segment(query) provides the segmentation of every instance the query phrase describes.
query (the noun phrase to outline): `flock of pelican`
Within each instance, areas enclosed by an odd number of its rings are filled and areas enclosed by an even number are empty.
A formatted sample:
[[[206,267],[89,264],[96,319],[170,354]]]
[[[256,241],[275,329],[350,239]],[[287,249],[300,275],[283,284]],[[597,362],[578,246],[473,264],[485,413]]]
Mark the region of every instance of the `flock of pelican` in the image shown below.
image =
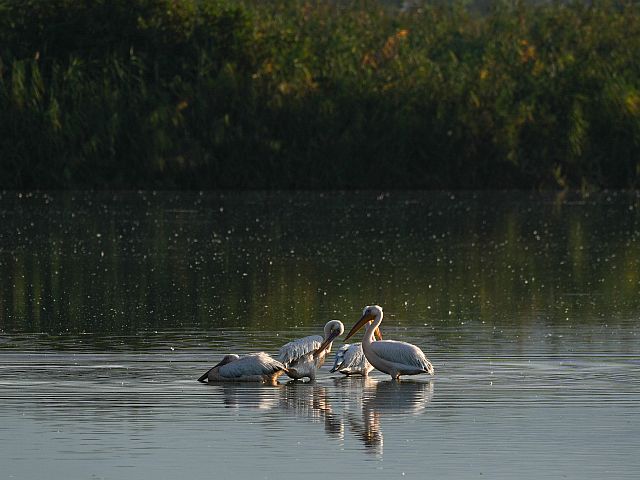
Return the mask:
[[[313,335],[291,341],[281,347],[276,359],[263,352],[240,356],[233,354],[227,355],[217,364],[202,375],[197,381],[204,382],[258,382],[275,384],[279,376],[285,374],[293,379],[307,378],[315,380],[317,370],[322,367],[335,339],[344,333],[344,326],[341,321],[333,320],[325,324],[323,336]],[[413,375],[425,373],[434,375],[433,366],[421,349],[410,343],[391,340],[383,340],[379,327],[383,319],[383,311],[379,305],[365,307],[362,316],[345,337],[345,342],[366,325],[362,343],[343,345],[336,354],[334,365],[330,371],[350,375],[367,375],[374,368],[389,375],[397,381],[401,375]]]

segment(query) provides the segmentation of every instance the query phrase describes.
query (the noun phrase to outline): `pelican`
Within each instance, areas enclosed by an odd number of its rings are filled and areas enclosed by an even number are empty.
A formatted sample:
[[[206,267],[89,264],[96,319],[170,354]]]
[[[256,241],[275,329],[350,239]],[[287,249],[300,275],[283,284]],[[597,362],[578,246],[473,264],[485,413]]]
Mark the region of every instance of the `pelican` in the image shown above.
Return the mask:
[[[333,340],[344,332],[344,327],[343,323],[337,320],[330,320],[324,327],[324,336],[317,335],[313,335],[294,340],[282,346],[278,353],[278,359],[287,369],[286,373],[290,378],[299,379],[306,377],[313,381],[315,380],[316,370],[320,368],[324,363],[326,354],[330,352]]]
[[[264,352],[259,352],[242,356],[231,354],[227,355],[217,364],[201,376],[198,381],[203,383],[223,382],[258,382],[275,385],[279,376],[286,372],[285,366]]]
[[[376,305],[365,307],[362,316],[346,336],[345,341],[355,334],[360,328],[369,322],[365,331],[362,346],[366,359],[377,369],[390,375],[393,379],[398,380],[401,375],[414,375],[424,373],[434,374],[434,370],[432,365],[420,348],[409,343],[391,340],[373,341],[374,332],[381,324],[383,317],[382,307]]]
[[[358,375],[367,376],[370,371],[374,368],[367,360],[364,354],[361,342],[354,344],[345,344],[336,352],[334,364],[330,372],[332,373],[337,371],[345,375]],[[374,332],[376,336],[380,333],[377,328]],[[377,339],[380,340],[381,336]]]

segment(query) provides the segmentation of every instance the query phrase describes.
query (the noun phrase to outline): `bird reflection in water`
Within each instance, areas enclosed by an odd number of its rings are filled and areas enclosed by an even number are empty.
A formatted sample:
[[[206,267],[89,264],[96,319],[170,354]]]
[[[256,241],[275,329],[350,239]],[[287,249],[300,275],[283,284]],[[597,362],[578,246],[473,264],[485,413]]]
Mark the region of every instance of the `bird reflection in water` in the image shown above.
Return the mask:
[[[348,395],[348,402],[345,406],[344,413],[345,420],[348,424],[350,430],[366,447],[365,451],[369,453],[382,454],[383,450],[383,437],[380,425],[379,417],[374,412],[370,411],[365,412],[363,403],[365,399],[375,395],[376,388],[379,382],[371,377],[350,377],[344,378],[336,379],[336,384],[339,389],[346,387],[346,391]]]
[[[225,407],[236,410],[250,408],[266,411],[271,410],[278,405],[279,390],[283,387],[253,383],[220,383],[212,386],[214,393],[221,392],[221,396]]]
[[[363,411],[372,410],[385,414],[419,414],[427,408],[433,397],[434,386],[434,382],[430,381],[420,381],[402,380],[401,382],[385,381],[377,382],[374,388],[365,391],[362,407]]]
[[[284,386],[280,392],[280,406],[298,417],[308,419],[315,423],[324,422],[325,432],[330,436],[336,438],[344,438],[344,425],[340,415],[336,413],[331,403],[327,387],[316,384],[304,384],[292,381]]]
[[[347,412],[346,416],[351,430],[364,444],[367,452],[382,455],[384,442],[383,429],[384,417],[416,415],[424,411],[432,400],[434,388],[434,384],[431,380],[427,382],[419,381],[377,381],[370,379],[365,379],[365,384],[360,398],[353,398],[360,408],[359,416],[355,409]]]
[[[277,411],[281,414],[307,420],[314,424],[323,424],[325,432],[330,438],[346,441],[345,437],[347,430],[364,445],[365,451],[379,456],[383,456],[384,438],[383,432],[386,421],[389,425],[394,418],[406,422],[406,417],[420,414],[426,410],[434,395],[434,381],[390,380],[381,381],[373,377],[349,377],[333,378],[333,384],[325,385],[314,383],[291,382],[274,386],[255,384],[244,384],[224,383],[212,386],[222,398],[225,406],[237,410],[256,409],[262,412]]]

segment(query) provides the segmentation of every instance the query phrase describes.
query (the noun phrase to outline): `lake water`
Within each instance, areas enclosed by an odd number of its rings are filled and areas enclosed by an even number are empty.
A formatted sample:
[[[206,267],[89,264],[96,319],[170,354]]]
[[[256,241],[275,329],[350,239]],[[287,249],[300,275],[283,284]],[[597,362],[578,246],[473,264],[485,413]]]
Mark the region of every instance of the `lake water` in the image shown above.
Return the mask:
[[[5,192],[0,195],[0,478],[32,479],[293,478],[359,477],[384,478],[558,478],[583,479],[639,478],[640,455],[640,196],[629,193],[606,193],[587,197],[514,193],[316,193],[19,193]],[[227,353],[271,352],[290,339],[321,332],[325,321],[338,318],[350,329],[365,305],[374,303],[385,307],[384,337],[419,344],[436,367],[436,377],[408,377],[398,384],[377,371],[368,378],[343,378],[324,365],[315,384],[288,383],[282,377],[278,386],[198,384],[195,379]]]

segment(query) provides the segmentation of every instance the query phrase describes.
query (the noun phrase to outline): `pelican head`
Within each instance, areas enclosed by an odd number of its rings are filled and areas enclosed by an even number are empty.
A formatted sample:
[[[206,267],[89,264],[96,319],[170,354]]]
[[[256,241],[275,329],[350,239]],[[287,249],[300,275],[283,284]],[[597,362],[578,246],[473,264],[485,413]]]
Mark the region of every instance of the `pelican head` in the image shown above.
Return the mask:
[[[362,315],[359,321],[355,324],[346,337],[344,341],[346,341],[358,331],[363,326],[368,323],[376,322],[376,327],[374,331],[375,336],[380,340],[382,339],[381,333],[378,327],[383,318],[383,314],[382,307],[375,305],[371,305],[364,308]]]
[[[344,325],[341,321],[337,320],[331,320],[325,324],[324,329],[324,335],[325,339],[330,337],[334,338],[344,333]]]
[[[372,320],[378,317],[382,318],[383,314],[383,312],[382,308],[378,305],[370,305],[372,306],[367,306],[363,309],[363,313],[362,316],[367,316],[371,317],[367,320]]]
[[[315,358],[322,353],[326,349],[330,348],[331,345],[335,338],[343,334],[344,332],[344,326],[342,322],[338,320],[331,320],[325,324],[324,329],[324,340],[318,349],[314,353]]]

